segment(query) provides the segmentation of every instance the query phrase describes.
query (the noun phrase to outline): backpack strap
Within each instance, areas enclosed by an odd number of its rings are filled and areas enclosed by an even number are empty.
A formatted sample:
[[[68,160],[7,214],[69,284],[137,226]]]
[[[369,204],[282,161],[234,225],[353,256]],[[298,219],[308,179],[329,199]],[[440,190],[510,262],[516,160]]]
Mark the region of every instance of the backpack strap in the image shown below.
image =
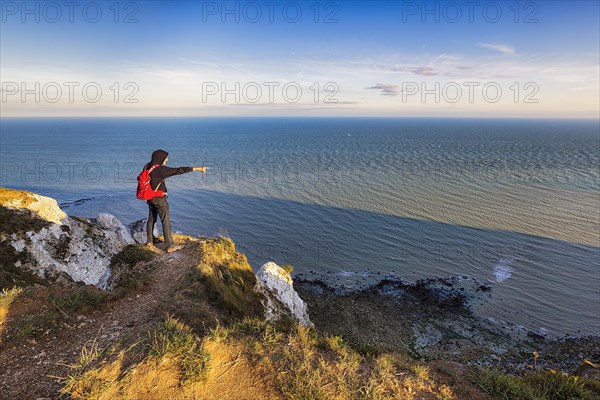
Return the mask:
[[[149,170],[149,176],[152,172],[152,171],[158,167],[159,167],[159,164],[156,164],[152,166]],[[158,191],[158,189],[160,186],[162,182],[162,179],[157,186],[156,189],[152,189],[155,191]],[[151,188],[151,185],[150,186]]]

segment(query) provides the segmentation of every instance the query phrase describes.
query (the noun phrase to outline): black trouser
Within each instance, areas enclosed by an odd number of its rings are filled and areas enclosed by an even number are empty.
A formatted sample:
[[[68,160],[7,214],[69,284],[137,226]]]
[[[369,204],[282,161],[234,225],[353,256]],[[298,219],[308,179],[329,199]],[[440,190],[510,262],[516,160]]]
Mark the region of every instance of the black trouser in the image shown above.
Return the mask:
[[[147,243],[153,243],[153,229],[158,216],[159,216],[162,224],[164,238],[166,246],[173,246],[173,241],[171,231],[170,215],[169,210],[169,205],[167,201],[167,196],[160,197],[156,197],[152,200],[148,200],[147,203],[149,206],[149,215],[147,225]]]

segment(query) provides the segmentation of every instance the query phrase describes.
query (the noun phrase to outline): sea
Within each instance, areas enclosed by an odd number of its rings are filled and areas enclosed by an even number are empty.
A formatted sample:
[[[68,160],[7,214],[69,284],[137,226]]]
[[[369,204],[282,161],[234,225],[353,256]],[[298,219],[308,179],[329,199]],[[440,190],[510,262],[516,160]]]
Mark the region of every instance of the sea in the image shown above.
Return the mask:
[[[320,279],[341,287],[365,288],[383,279],[398,279],[407,282],[440,277],[483,283],[491,288],[486,296],[473,297],[473,311],[488,319],[553,336],[600,335],[600,129],[599,120],[414,118],[300,118],[296,117],[166,118],[0,118],[0,185],[54,197],[68,214],[92,218],[101,213],[111,213],[127,224],[148,216],[147,204],[135,198],[136,177],[155,148],[169,151],[169,166],[208,166],[207,173],[194,172],[167,179],[173,230],[192,236],[230,236],[256,270],[267,261],[292,265],[297,279]]]

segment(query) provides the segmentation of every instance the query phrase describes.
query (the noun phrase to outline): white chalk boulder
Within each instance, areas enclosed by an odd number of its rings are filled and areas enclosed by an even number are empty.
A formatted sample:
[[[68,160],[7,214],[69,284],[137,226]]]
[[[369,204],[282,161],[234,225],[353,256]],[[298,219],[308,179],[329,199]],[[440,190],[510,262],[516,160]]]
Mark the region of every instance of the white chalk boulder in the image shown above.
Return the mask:
[[[147,236],[146,232],[147,226],[147,218],[144,218],[131,223],[128,225],[129,231],[134,241],[139,244],[145,244],[147,240]],[[155,237],[159,235],[158,226],[160,222],[156,222],[153,232]]]
[[[106,213],[102,213],[97,216],[96,220],[100,226],[107,230],[112,232],[117,235],[118,239],[124,244],[133,244],[135,243],[129,231],[118,218],[111,214]]]
[[[303,325],[312,327],[314,326],[310,320],[307,307],[305,303],[293,288],[293,282],[289,273],[273,262],[268,262],[261,267],[257,274],[257,290],[266,297],[265,312],[265,316],[267,320],[272,321],[278,320],[284,315],[288,315]]]

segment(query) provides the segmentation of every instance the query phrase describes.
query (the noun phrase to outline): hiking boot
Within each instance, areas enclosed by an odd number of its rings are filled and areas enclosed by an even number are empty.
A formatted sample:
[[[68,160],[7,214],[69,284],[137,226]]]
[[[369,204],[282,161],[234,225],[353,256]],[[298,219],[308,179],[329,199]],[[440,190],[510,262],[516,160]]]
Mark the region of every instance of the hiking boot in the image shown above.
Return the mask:
[[[154,252],[160,252],[160,250],[152,243],[145,243],[144,246],[147,249]]]
[[[172,253],[180,250],[184,248],[184,245],[180,244],[176,244],[178,245],[173,245],[169,246],[166,250],[167,253]]]

